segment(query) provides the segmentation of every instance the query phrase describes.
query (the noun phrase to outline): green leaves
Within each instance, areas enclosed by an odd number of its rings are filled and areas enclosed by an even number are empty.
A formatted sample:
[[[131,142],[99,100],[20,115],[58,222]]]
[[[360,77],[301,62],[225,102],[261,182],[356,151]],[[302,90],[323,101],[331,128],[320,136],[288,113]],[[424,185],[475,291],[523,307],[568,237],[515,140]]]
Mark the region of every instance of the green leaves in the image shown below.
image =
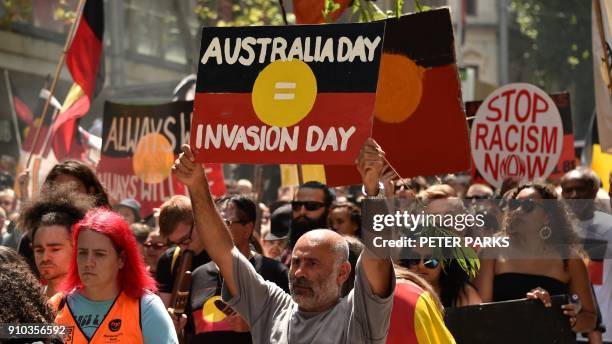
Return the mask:
[[[225,11],[221,8],[224,1],[212,0],[197,0],[196,4],[194,8],[194,12],[202,24],[209,26],[237,26],[270,25],[283,25],[284,23],[278,1],[262,0],[242,0],[239,5],[226,1],[230,6],[231,11]],[[288,14],[288,21],[294,22],[294,16]]]
[[[325,0],[324,3],[324,8],[322,13],[326,23],[330,23],[334,20],[330,17],[331,13],[339,9],[341,5],[337,3],[332,0]]]
[[[434,248],[432,256],[441,261],[443,267],[452,259],[456,260],[461,268],[466,272],[471,279],[476,276],[480,268],[480,261],[476,252],[473,248],[460,246],[458,247],[450,247],[445,255],[442,248]],[[459,237],[456,233],[449,229],[434,227],[426,227],[417,235],[421,237]]]

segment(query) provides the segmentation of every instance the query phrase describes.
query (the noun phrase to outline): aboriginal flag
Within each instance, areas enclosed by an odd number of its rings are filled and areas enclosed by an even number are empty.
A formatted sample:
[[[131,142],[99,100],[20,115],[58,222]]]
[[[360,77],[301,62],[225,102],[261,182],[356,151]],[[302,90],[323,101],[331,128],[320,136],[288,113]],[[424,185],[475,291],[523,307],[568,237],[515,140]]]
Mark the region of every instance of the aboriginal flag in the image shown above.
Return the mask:
[[[103,63],[102,59],[104,23],[103,0],[87,0],[75,34],[67,53],[66,64],[73,78],[75,84],[71,90],[63,106],[62,110],[53,124],[54,146],[54,151],[71,151],[72,140],[76,135],[78,126],[77,119],[83,116],[88,112],[91,100],[94,96],[97,80],[103,80],[103,74],[99,79],[98,75],[103,73]],[[76,96],[79,92],[73,90],[78,86],[81,92]]]
[[[32,111],[23,99],[23,98],[15,87],[7,71],[5,71],[6,79],[7,84],[10,89],[10,94],[12,98],[14,109],[17,119],[17,124],[19,131],[18,135],[20,135],[21,141],[22,143],[24,139],[24,132],[27,127],[31,125],[34,117]]]
[[[203,29],[192,126],[191,144],[198,162],[336,164],[353,165],[362,144],[370,135],[384,25],[380,22],[363,24],[311,25],[280,27],[249,27],[207,28]]]
[[[451,172],[464,171],[470,169],[470,151],[468,139],[468,129],[464,113],[459,80],[455,58],[453,33],[449,8],[443,8],[385,20],[386,25],[383,50],[380,66],[372,132],[372,136],[386,153],[386,158],[402,177],[425,176]],[[357,184],[361,180],[354,167],[332,166],[325,166],[327,184],[331,186]]]

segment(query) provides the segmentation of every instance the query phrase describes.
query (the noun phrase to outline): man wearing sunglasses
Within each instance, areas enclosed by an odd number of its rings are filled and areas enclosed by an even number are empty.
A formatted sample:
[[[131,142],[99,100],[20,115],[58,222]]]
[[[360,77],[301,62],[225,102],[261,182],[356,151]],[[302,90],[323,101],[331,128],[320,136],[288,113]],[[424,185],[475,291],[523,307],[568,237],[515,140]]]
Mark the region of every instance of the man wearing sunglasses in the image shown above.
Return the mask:
[[[359,257],[356,267],[354,288],[346,298],[341,298],[341,289],[351,270],[348,243],[338,234],[328,229],[319,229],[308,232],[299,238],[292,252],[289,276],[290,295],[260,277],[251,264],[234,245],[230,231],[217,211],[201,164],[195,162],[193,154],[188,145],[183,145],[181,154],[173,167],[173,172],[188,188],[193,204],[197,230],[206,249],[224,277],[222,299],[243,317],[249,325],[254,343],[289,343],[293,342],[312,343],[384,343],[389,327],[395,281],[391,260],[375,258],[367,249]],[[385,164],[384,153],[374,140],[368,139],[360,151],[358,167],[368,196],[379,195],[379,180]]]
[[[169,307],[173,287],[182,252],[187,249],[192,250],[194,254],[191,271],[202,265],[208,263],[210,259],[199,239],[197,231],[194,231],[193,225],[194,223],[191,202],[188,197],[181,195],[175,195],[163,204],[160,209],[159,221],[160,233],[169,248],[159,258],[155,277],[159,287],[159,294],[166,307]]]
[[[578,219],[576,230],[578,236],[584,239],[594,239],[608,242],[605,257],[612,257],[612,216],[596,209],[594,201],[601,184],[601,180],[594,171],[585,167],[580,167],[566,173],[561,180],[562,194],[563,199],[569,200],[568,204]],[[612,259],[595,259],[590,264],[591,280],[599,308],[601,320],[598,318],[596,330],[589,334],[589,339],[594,340],[593,336],[603,338],[605,343],[612,343]]]
[[[300,237],[305,233],[313,229],[328,228],[327,220],[329,208],[335,199],[335,195],[326,185],[316,181],[308,181],[299,187],[291,204],[292,208],[292,218],[289,236],[289,247],[293,248]]]

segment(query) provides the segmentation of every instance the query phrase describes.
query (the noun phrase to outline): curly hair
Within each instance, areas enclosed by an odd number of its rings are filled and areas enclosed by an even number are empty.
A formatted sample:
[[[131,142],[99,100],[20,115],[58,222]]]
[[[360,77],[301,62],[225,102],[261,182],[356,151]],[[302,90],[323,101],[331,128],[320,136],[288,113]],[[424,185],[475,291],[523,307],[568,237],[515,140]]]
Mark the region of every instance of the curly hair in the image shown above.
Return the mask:
[[[0,323],[52,323],[54,320],[54,316],[41,286],[35,276],[31,273],[28,265],[15,251],[7,247],[0,246],[0,290],[3,290],[0,294]]]
[[[57,225],[64,226],[70,230],[74,224],[81,220],[89,210],[95,207],[96,201],[93,196],[85,195],[77,192],[73,192],[70,185],[45,185],[35,198],[31,199],[24,207],[21,212],[18,220],[20,227],[24,229],[29,233],[32,239],[37,229],[42,226],[50,226]]]
[[[68,175],[76,178],[82,182],[87,190],[88,193],[96,198],[96,206],[101,207],[110,207],[109,197],[106,190],[92,170],[82,162],[74,160],[68,160],[57,164],[51,169],[44,182],[45,185],[54,184],[56,178],[62,175]]]
[[[533,183],[526,183],[508,191],[508,195],[509,199],[515,199],[522,190],[532,188],[537,191],[543,200],[548,200],[542,203],[552,232],[548,242],[554,243],[563,245],[551,245],[553,249],[558,250],[562,257],[569,257],[572,250],[576,248],[578,240],[571,221],[571,213],[565,204],[559,200],[556,192],[553,186],[549,184]],[[504,229],[508,225],[507,221],[504,222]]]
[[[140,254],[137,245],[136,240],[127,223],[120,215],[106,208],[97,208],[88,212],[82,220],[73,226],[73,254],[66,278],[61,288],[64,292],[70,292],[74,289],[83,287],[78,271],[77,261],[78,241],[78,237],[83,231],[90,230],[108,237],[112,242],[118,253],[125,253],[125,262],[124,267],[120,270],[118,275],[119,285],[128,296],[134,298],[139,298],[148,290],[154,293],[157,291],[155,280],[146,270],[144,259]]]

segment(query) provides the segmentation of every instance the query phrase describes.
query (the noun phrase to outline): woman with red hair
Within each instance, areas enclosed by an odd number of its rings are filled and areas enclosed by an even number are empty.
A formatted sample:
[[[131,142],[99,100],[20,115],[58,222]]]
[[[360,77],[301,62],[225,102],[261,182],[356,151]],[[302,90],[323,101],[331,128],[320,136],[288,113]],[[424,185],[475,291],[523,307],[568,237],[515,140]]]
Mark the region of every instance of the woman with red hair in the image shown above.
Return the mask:
[[[157,290],[154,279],[147,273],[143,259],[139,253],[135,239],[126,222],[119,214],[107,209],[98,208],[88,212],[84,219],[76,224],[73,231],[74,252],[67,276],[62,287],[63,292],[53,297],[50,302],[57,311],[55,323],[73,328],[66,343],[174,343],[178,342],[172,321],[159,297],[153,293]]]

